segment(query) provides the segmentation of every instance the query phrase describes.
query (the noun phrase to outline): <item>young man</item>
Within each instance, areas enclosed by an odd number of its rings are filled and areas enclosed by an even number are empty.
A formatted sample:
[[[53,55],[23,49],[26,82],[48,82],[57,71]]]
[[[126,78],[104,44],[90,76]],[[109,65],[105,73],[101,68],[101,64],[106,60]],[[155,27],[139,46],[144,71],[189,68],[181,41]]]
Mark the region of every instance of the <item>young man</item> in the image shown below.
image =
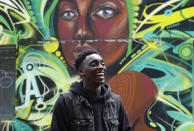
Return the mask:
[[[58,99],[55,105],[53,115],[51,126],[51,131],[130,131],[131,127],[129,122],[119,95],[112,93],[110,87],[105,84],[105,75],[106,69],[104,61],[97,51],[93,50],[85,50],[76,57],[75,62],[75,67],[79,74],[82,80],[78,82],[73,83],[68,93],[61,95]]]

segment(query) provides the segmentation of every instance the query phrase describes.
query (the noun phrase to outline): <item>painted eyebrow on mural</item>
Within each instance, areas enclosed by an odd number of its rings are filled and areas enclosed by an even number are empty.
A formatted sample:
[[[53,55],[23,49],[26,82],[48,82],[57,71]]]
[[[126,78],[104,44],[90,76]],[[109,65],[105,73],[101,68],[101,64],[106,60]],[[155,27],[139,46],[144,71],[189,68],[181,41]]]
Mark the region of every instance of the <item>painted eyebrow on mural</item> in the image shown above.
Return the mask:
[[[74,4],[72,5],[76,5],[76,0],[59,0],[59,4],[61,2],[68,2]]]
[[[73,3],[76,1],[74,0],[58,0],[61,1],[67,1]]]

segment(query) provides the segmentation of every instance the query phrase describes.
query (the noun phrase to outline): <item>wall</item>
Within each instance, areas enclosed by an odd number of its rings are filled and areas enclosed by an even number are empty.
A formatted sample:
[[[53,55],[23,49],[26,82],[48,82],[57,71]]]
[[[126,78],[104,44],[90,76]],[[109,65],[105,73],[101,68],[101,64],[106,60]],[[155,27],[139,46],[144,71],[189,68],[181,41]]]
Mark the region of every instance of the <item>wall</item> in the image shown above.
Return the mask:
[[[109,0],[105,3],[99,0],[86,0],[78,4],[78,0],[73,3],[56,0],[0,0],[0,45],[16,45],[16,74],[15,97],[15,119],[11,120],[1,120],[0,125],[1,130],[49,130],[54,103],[60,94],[68,91],[72,82],[80,80],[73,68],[73,61],[75,56],[82,50],[86,48],[94,48],[98,50],[105,60],[107,68],[107,83],[111,85],[112,91],[120,94],[123,101],[130,120],[135,130],[149,130],[168,131],[189,130],[193,129],[192,98],[192,67],[194,24],[194,1],[190,0],[129,0],[125,1],[115,0]]]

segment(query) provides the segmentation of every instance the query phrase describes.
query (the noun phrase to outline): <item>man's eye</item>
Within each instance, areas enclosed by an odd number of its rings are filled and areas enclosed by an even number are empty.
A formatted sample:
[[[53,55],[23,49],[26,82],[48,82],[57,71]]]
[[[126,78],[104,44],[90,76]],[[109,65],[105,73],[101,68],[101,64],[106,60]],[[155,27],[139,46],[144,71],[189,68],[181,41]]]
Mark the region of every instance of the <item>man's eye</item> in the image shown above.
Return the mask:
[[[103,8],[99,10],[95,13],[95,15],[103,19],[110,19],[111,18],[117,14],[116,11],[110,8],[106,8],[108,7],[104,8]]]
[[[61,15],[61,16],[64,20],[68,20],[72,19],[76,16],[77,16],[76,12],[74,12],[70,10],[65,10]]]
[[[92,62],[91,65],[93,67],[95,67],[97,64],[98,63]]]

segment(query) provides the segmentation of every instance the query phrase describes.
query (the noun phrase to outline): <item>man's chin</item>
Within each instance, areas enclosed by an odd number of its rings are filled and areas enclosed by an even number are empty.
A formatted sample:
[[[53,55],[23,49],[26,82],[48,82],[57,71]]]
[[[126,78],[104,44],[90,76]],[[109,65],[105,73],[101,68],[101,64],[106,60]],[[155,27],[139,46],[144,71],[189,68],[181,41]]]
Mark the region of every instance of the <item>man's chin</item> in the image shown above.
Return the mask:
[[[95,83],[98,85],[105,84],[105,81],[99,81]]]
[[[98,83],[102,84],[105,84],[105,80],[101,81]]]

